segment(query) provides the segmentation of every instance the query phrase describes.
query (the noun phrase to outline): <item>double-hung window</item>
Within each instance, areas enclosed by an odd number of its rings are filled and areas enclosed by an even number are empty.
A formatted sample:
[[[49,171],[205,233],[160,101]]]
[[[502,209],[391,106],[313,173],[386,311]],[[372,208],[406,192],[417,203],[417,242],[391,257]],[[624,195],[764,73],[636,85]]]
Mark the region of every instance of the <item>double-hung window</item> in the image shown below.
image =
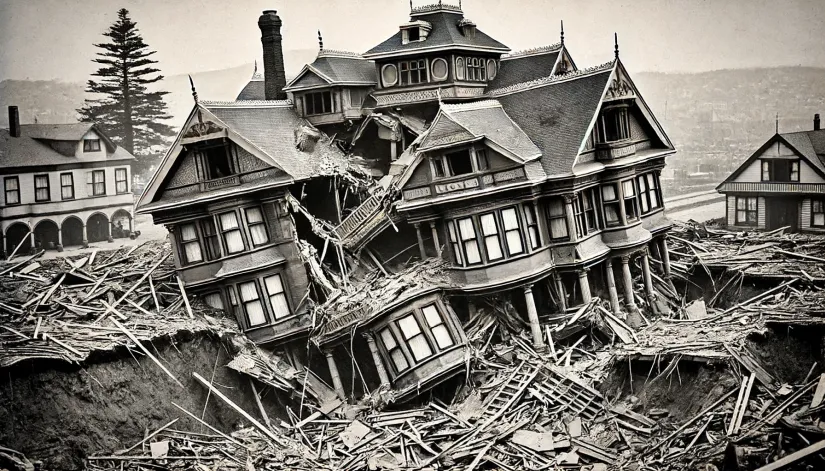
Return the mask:
[[[578,193],[574,200],[574,210],[576,221],[577,236],[582,237],[595,231],[598,230],[598,222],[595,208],[596,208],[594,188],[591,188]]]
[[[615,182],[601,186],[604,215],[604,219],[606,227],[617,226],[622,224],[620,217],[620,209],[619,204],[621,204],[618,199],[617,188]]]
[[[429,343],[418,322],[414,314],[410,314],[398,320],[398,326],[402,334],[405,341],[409,347],[415,361],[420,362],[433,355],[433,353]]]
[[[83,152],[98,152],[101,150],[100,143],[100,139],[84,139]]]
[[[248,227],[252,243],[252,245],[256,247],[269,242],[269,238],[262,210],[259,206],[245,209],[245,213]]]
[[[42,202],[49,201],[50,199],[49,174],[42,174],[34,176],[35,196],[35,202]]]
[[[541,243],[535,206],[531,203],[526,203],[523,205],[528,237],[531,249],[535,250],[540,247]]]
[[[461,245],[460,245],[454,221],[447,221],[447,228],[455,263],[458,265],[463,265],[463,259]]]
[[[106,195],[105,176],[105,170],[96,170],[91,173],[92,196],[101,196]]]
[[[4,181],[5,199],[5,204],[9,205],[20,204],[20,198],[19,179],[16,175],[12,177],[5,177]]]
[[[799,182],[799,165],[800,165],[798,160],[790,161],[789,176],[790,181],[795,182]]]
[[[821,228],[825,227],[825,199],[813,199],[811,209],[811,226]]]
[[[522,240],[520,226],[517,213],[515,208],[506,208],[501,211],[501,215],[505,239],[506,240],[507,250],[509,255],[516,255],[524,252],[524,248]]]
[[[235,212],[222,213],[218,216],[221,229],[222,238],[228,254],[232,254],[244,251],[245,247],[240,227],[238,223],[237,216]]]
[[[211,260],[215,260],[221,257],[221,252],[220,243],[214,220],[212,217],[202,219],[200,223],[207,259]]]
[[[181,253],[184,265],[203,261],[203,258],[201,248],[195,223],[188,223],[180,226],[180,237]]]
[[[479,219],[486,252],[488,261],[494,261],[503,258],[503,254],[501,246],[501,242],[494,212],[481,215]]]
[[[396,340],[391,328],[389,326],[380,331],[380,337],[397,373],[405,370],[410,366],[401,347]]]
[[[275,319],[280,319],[292,315],[288,304],[284,287],[280,274],[276,274],[264,279],[267,294],[269,298],[270,305]]]
[[[435,340],[438,349],[443,350],[453,345],[454,343],[451,337],[448,329],[434,304],[423,307],[422,312]]]
[[[646,214],[660,207],[658,189],[655,176],[652,172],[647,174],[638,176],[637,181],[639,192],[639,199],[641,210],[641,214]]]
[[[638,205],[633,180],[626,180],[622,182],[625,211],[626,215],[628,221],[635,221],[638,217]]]
[[[67,200],[74,199],[74,188],[73,175],[70,171],[69,173],[61,173],[60,176],[61,192],[61,196],[62,200]]]
[[[471,265],[476,264],[481,262],[481,257],[472,218],[466,218],[457,220],[461,244],[467,265]]]
[[[758,223],[758,202],[757,197],[736,197],[736,224],[739,225],[756,226]]]
[[[116,194],[123,194],[128,192],[127,172],[127,168],[115,168],[115,172]]]
[[[249,281],[238,285],[240,293],[240,300],[247,319],[248,327],[255,327],[267,323],[266,315],[257,287],[256,281]]]
[[[548,217],[551,239],[555,241],[563,240],[569,238],[569,229],[567,225],[564,202],[560,197],[553,197],[548,200]]]

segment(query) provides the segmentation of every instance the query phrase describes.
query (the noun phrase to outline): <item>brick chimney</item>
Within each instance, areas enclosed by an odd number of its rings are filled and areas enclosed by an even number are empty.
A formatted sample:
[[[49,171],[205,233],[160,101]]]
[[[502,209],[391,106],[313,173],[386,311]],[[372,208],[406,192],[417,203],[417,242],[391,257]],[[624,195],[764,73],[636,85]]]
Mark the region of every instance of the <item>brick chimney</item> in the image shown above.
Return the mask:
[[[9,129],[11,137],[20,137],[21,133],[19,114],[18,107],[16,106],[8,106],[9,125]]]
[[[258,25],[261,31],[261,39],[263,47],[263,52],[265,87],[265,96],[266,100],[282,100],[288,98],[283,89],[286,85],[284,60],[283,55],[281,30],[282,22],[275,10],[265,10],[259,18]]]
[[[818,113],[817,112],[814,116],[814,130],[819,130],[821,129],[820,114]]]

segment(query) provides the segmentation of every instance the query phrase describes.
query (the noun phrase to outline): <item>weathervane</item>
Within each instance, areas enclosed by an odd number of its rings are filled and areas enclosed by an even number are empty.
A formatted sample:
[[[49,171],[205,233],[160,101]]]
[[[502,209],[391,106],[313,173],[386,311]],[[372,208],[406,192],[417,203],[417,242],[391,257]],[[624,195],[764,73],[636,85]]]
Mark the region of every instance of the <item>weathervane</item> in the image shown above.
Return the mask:
[[[318,34],[319,50],[323,51],[322,50],[324,49],[323,45],[323,41],[322,36],[320,30],[318,30]]]

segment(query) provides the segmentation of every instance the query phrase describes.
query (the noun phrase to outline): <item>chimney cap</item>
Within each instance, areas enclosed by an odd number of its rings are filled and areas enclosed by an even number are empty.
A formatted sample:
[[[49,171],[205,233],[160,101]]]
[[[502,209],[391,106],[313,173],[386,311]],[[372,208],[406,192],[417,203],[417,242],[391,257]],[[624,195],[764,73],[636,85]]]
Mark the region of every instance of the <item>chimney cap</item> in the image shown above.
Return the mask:
[[[277,10],[270,9],[268,10],[263,10],[262,14],[277,14]]]

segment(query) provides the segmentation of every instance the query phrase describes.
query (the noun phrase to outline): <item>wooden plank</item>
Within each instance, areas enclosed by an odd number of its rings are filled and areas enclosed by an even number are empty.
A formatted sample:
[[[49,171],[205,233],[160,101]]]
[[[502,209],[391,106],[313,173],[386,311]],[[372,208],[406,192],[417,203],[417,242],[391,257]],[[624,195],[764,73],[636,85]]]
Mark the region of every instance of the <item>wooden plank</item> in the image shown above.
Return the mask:
[[[171,402],[172,405],[180,410],[193,419],[205,426],[209,429],[226,439],[242,448],[248,449],[248,447],[230,436],[225,434],[219,430],[215,428],[196,416],[174,402]]]
[[[129,452],[141,445],[147,441],[175,423],[180,419],[175,417],[175,419],[164,425],[152,433],[148,435],[142,440],[131,447],[127,449],[117,453],[118,454],[124,454]]]
[[[195,318],[191,308],[184,286],[182,279],[180,277],[176,277],[177,283],[179,287],[187,312],[190,318]]]
[[[131,340],[175,382],[182,388],[184,388],[183,384],[141,343],[133,333],[128,330],[119,322],[115,318],[110,318],[111,322],[117,327]]]
[[[819,406],[823,402],[823,398],[825,398],[825,372],[820,377],[814,394],[810,408],[812,409]]]
[[[770,463],[767,465],[757,469],[756,471],[774,471],[783,468],[825,448],[825,440],[823,440],[790,454],[777,461]]]

